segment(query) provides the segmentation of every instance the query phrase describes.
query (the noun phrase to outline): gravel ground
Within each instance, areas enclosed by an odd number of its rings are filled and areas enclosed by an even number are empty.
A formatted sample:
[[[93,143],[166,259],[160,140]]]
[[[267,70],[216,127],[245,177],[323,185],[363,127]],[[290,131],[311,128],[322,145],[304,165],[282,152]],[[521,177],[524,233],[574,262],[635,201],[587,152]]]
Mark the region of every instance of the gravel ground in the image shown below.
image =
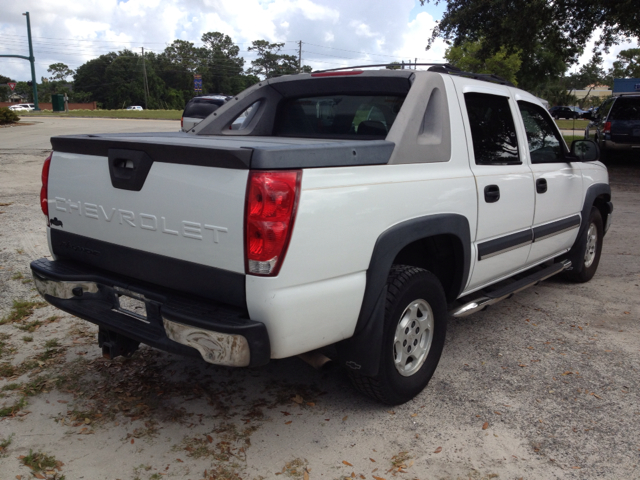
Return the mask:
[[[29,261],[48,255],[44,221],[38,202],[41,166],[52,134],[118,131],[176,131],[177,123],[132,120],[44,119],[29,126],[0,128],[0,318],[12,317],[0,326],[0,478],[97,479],[270,479],[274,478],[325,479],[363,478],[372,479],[640,479],[640,406],[638,373],[640,356],[640,250],[636,239],[640,237],[640,163],[620,160],[610,166],[615,220],[606,238],[599,271],[590,283],[578,285],[554,278],[469,318],[451,319],[443,357],[430,386],[412,402],[390,409],[357,395],[340,369],[315,370],[295,357],[254,369],[223,369],[144,347],[129,359],[104,360],[96,344],[96,327],[41,303],[30,281]]]

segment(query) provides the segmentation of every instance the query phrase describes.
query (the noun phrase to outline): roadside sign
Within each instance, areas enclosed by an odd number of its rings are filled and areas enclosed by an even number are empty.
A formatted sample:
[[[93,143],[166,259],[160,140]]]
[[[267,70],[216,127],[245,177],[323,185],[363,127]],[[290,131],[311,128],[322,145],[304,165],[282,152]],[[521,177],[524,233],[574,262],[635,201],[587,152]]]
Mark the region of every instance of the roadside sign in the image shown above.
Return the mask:
[[[15,88],[16,84],[15,82],[9,82],[7,84],[10,88],[12,92]]]
[[[202,75],[196,74],[194,76],[194,91],[197,92],[202,92]]]

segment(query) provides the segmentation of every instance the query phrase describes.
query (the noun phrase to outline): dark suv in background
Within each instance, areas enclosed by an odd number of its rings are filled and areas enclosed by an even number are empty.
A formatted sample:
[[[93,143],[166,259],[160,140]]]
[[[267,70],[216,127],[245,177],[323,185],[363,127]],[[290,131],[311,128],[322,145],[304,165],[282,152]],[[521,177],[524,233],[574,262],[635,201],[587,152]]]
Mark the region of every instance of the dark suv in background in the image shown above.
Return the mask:
[[[613,152],[640,154],[640,94],[624,94],[609,98],[602,104],[592,121],[587,127],[585,133],[585,138],[595,140],[601,150],[601,159],[604,159]]]
[[[189,131],[202,120],[212,113],[225,103],[231,97],[223,94],[216,95],[205,95],[192,98],[187,104],[184,110],[181,121],[181,127],[182,131]]]

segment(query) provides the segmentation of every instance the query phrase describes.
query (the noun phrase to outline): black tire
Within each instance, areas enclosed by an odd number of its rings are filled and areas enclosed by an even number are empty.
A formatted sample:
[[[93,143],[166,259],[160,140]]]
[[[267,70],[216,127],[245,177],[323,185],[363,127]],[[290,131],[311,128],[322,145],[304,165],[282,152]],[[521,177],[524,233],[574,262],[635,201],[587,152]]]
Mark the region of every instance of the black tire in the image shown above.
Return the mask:
[[[589,222],[576,247],[580,252],[586,252],[580,257],[579,264],[573,267],[575,268],[566,272],[566,277],[575,282],[580,283],[585,283],[592,279],[597,270],[602,250],[604,229],[603,228],[603,221],[600,212],[596,207],[592,207],[589,218]]]
[[[397,405],[411,400],[425,388],[434,373],[440,359],[446,335],[447,311],[446,298],[442,287],[436,276],[424,269],[401,265],[393,265],[388,278],[384,331],[381,345],[370,347],[382,349],[378,375],[372,377],[364,376],[349,370],[349,375],[355,387],[364,394],[386,404]],[[403,341],[402,356],[406,355],[403,366],[401,361],[396,367],[398,352],[395,345],[398,332],[401,334],[397,344],[401,346]],[[407,322],[404,327],[399,328],[400,321]],[[412,356],[411,349],[418,353],[418,357]],[[417,312],[413,317],[410,308]],[[420,332],[420,324],[424,327]]]

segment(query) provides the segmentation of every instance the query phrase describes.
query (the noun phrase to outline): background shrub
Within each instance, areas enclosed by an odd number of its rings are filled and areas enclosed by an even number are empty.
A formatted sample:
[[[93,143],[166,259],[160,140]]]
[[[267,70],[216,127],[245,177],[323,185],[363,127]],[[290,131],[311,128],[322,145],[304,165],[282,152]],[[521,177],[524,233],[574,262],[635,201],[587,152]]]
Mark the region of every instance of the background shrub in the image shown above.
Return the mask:
[[[19,115],[15,112],[11,110],[7,107],[0,107],[0,125],[15,123],[19,121]]]

